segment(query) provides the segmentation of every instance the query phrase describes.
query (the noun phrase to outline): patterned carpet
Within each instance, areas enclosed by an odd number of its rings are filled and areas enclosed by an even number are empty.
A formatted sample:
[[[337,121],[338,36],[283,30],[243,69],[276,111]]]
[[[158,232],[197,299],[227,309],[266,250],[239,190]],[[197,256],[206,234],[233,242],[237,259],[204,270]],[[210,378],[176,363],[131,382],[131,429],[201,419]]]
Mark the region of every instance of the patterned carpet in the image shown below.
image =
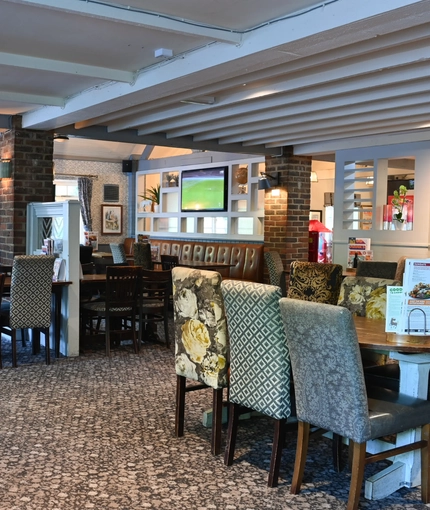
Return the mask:
[[[230,510],[283,510],[344,509],[349,489],[349,474],[347,469],[337,475],[331,468],[331,445],[328,439],[311,440],[303,492],[295,497],[289,493],[295,448],[295,431],[289,433],[282,461],[280,486],[274,489],[266,487],[273,429],[272,421],[260,416],[241,422],[234,466],[224,467],[222,456],[214,458],[210,453],[210,429],[202,427],[202,412],[210,407],[211,391],[199,391],[188,394],[184,438],[174,438],[175,376],[173,369],[173,350],[158,344],[145,343],[139,355],[134,354],[130,346],[114,348],[111,359],[106,358],[102,349],[87,350],[80,358],[54,360],[50,367],[44,364],[43,352],[37,357],[29,355],[29,346],[20,349],[18,369],[10,368],[8,341],[3,337],[4,367],[0,372],[0,435],[0,510],[111,510],[157,509]],[[360,508],[370,510],[424,509],[418,489],[401,489],[392,496],[380,501],[369,502],[362,498]],[[370,466],[365,475],[372,474],[377,466]]]

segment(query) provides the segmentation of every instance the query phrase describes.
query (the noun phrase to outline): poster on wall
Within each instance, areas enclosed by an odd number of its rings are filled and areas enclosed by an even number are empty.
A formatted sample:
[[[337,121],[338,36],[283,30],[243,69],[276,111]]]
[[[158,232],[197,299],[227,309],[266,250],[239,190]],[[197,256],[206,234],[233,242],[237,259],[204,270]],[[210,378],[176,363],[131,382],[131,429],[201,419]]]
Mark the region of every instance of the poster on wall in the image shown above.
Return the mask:
[[[101,212],[102,234],[107,235],[122,234],[122,206],[118,205],[101,205]]]
[[[93,248],[93,252],[98,250],[98,232],[90,232],[86,231],[85,233],[84,231],[85,246],[92,246]]]

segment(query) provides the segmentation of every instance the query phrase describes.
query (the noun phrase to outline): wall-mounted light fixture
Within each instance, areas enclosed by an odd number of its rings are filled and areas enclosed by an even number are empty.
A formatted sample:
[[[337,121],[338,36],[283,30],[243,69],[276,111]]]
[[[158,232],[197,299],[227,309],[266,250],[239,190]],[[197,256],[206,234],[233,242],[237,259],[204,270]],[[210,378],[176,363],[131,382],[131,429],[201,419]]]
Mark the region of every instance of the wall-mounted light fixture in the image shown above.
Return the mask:
[[[1,159],[0,162],[0,179],[5,178],[9,178],[11,177],[12,169],[12,164],[10,160],[11,159]]]
[[[271,196],[274,197],[280,197],[281,193],[280,194],[281,190],[278,188],[276,188],[271,190]]]
[[[269,189],[273,186],[278,186],[279,184],[279,172],[277,172],[273,175],[268,174],[264,172],[260,172],[260,177],[258,183],[258,189],[260,190],[264,190]]]
[[[310,181],[311,182],[318,182],[318,176],[316,172],[312,171],[311,170]]]
[[[53,134],[55,135],[53,137],[54,141],[63,142],[70,140],[68,139],[70,138],[66,135],[60,134]]]

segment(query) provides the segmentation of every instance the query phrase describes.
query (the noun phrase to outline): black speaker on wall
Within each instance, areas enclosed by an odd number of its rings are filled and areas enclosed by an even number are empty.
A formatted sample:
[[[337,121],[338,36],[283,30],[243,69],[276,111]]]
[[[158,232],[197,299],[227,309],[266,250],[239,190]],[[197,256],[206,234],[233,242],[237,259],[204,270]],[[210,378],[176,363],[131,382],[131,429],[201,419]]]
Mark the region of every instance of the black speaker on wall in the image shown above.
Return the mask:
[[[123,160],[122,163],[122,169],[123,173],[132,173],[133,169],[133,160]]]

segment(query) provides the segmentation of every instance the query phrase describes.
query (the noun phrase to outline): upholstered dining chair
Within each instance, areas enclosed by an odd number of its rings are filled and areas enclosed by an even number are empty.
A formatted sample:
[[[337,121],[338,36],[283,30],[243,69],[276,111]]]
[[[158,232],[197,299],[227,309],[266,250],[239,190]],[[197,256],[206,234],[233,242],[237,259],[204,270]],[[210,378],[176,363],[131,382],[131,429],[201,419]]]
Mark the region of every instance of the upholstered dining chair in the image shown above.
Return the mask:
[[[358,340],[351,312],[343,307],[284,298],[279,301],[289,349],[294,380],[298,425],[298,435],[295,466],[290,493],[298,494],[304,477],[310,425],[326,429],[349,439],[352,456],[352,471],[347,510],[357,510],[366,464],[388,458],[417,448],[421,449],[421,493],[424,504],[430,501],[429,457],[430,411],[430,402],[400,394],[384,388],[371,388],[366,390]],[[366,458],[366,441],[422,426],[421,441],[370,456]]]
[[[337,304],[342,280],[342,275],[343,267],[338,264],[327,264],[311,262],[293,261],[290,267],[290,279],[287,293],[287,297],[297,299],[330,304]]]
[[[179,259],[178,255],[173,255],[161,254],[160,257],[162,268],[164,270],[170,270],[179,265]]]
[[[4,333],[4,328],[9,329],[12,343],[12,366],[17,367],[17,356],[16,329],[31,329],[35,333],[40,331],[44,334],[45,342],[45,355],[46,363],[50,365],[50,335],[49,330],[51,322],[51,305],[53,270],[55,257],[43,255],[29,255],[27,256],[15,256],[12,269],[10,299],[10,308],[1,312],[1,328]]]
[[[278,485],[279,470],[284,442],[287,418],[291,415],[290,382],[290,362],[287,344],[279,307],[281,291],[278,286],[267,285],[236,280],[224,280],[221,285],[225,305],[230,343],[230,368],[228,436],[224,462],[227,466],[233,464],[239,416],[242,407],[260,412],[275,419],[275,428],[268,482],[268,486],[273,487]]]
[[[0,311],[1,309],[2,301],[4,289],[4,284],[7,274],[5,273],[0,272]],[[0,368],[2,368],[2,364],[1,347],[1,340],[2,320],[1,311],[0,313]]]
[[[373,319],[385,319],[386,315],[386,286],[400,286],[400,281],[391,279],[364,277],[345,277],[342,283],[338,303],[338,305],[349,309],[353,315],[361,316]],[[380,385],[389,389],[398,390],[400,377],[400,371],[398,363],[387,363],[387,354],[383,352],[361,350],[366,380],[370,384]]]
[[[141,345],[143,332],[147,332],[151,326],[151,334],[155,333],[152,328],[158,323],[162,322],[164,326],[164,334],[166,347],[170,347],[168,319],[169,318],[168,309],[169,299],[171,284],[171,271],[156,271],[142,268],[142,278],[139,285],[139,340],[138,345]]]
[[[153,268],[153,263],[151,257],[151,248],[149,243],[134,243],[133,253],[134,263],[135,266],[140,266],[145,269],[152,270]]]
[[[105,335],[106,355],[110,357],[111,351],[111,341],[114,336],[120,340],[127,337],[132,339],[135,353],[139,352],[136,335],[136,325],[135,321],[137,312],[138,296],[138,288],[141,278],[142,268],[137,266],[108,266],[106,274],[106,289],[105,300],[86,303],[81,305],[81,341],[85,338],[86,331],[89,324],[90,336],[93,332],[92,327],[92,322],[94,318],[105,318]]]
[[[371,277],[375,278],[388,279],[395,279],[396,272],[397,268],[397,262],[381,261],[359,261],[357,267],[356,272],[356,276]]]
[[[224,305],[221,290],[221,275],[214,271],[191,269],[179,266],[172,269],[174,313],[175,348],[175,368],[177,376],[175,428],[176,437],[184,436],[185,399],[186,393],[197,389],[212,388],[213,408],[211,451],[213,455],[218,455],[221,451],[222,411],[223,403],[223,388],[228,387],[229,345]],[[198,382],[190,385],[186,384],[187,379]]]
[[[264,254],[264,258],[269,274],[269,280],[271,285],[279,286],[281,288],[282,294],[285,298],[286,294],[286,276],[282,260],[278,252],[274,251],[265,251]]]
[[[124,245],[119,243],[110,243],[110,247],[112,254],[114,264],[121,264],[126,265],[128,264],[124,247]]]

